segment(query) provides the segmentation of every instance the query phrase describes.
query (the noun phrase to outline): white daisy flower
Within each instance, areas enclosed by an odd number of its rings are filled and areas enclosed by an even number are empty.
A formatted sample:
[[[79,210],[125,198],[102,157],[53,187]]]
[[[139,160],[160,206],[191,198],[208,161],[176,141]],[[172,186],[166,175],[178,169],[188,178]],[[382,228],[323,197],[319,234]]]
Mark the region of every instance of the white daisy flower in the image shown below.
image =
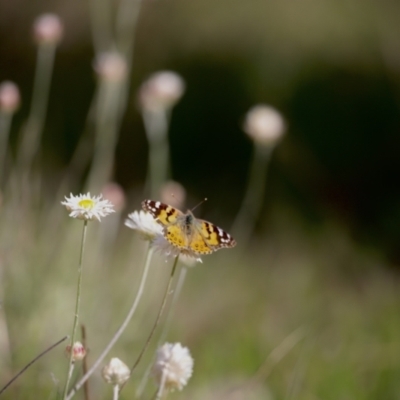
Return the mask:
[[[112,358],[108,364],[104,366],[102,372],[102,376],[105,381],[110,384],[115,385],[121,386],[129,379],[131,372],[128,366],[119,359],[117,358]]]
[[[188,348],[184,347],[179,343],[172,344],[170,343],[166,343],[158,349],[156,353],[156,359],[152,368],[152,372],[160,388],[160,392],[164,392],[164,389],[169,390],[176,390],[174,389],[182,390],[192,375],[194,361],[190,354]]]
[[[139,232],[143,239],[151,241],[152,240],[163,235],[163,230],[162,226],[157,223],[150,213],[142,211],[135,211],[129,215],[125,221],[125,225],[130,228],[134,230]]]
[[[65,201],[60,203],[66,207],[66,209],[70,212],[69,217],[76,218],[84,220],[91,220],[95,218],[100,221],[100,218],[108,215],[111,213],[115,212],[113,208],[113,204],[107,200],[103,199],[102,195],[92,197],[90,193],[82,194],[75,196],[71,193],[69,198],[65,197]]]

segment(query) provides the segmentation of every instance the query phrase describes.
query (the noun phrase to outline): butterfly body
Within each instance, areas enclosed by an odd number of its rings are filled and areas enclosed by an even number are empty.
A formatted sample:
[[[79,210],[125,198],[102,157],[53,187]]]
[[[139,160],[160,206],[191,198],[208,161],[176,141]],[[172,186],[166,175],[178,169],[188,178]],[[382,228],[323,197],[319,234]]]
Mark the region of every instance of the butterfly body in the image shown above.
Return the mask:
[[[190,210],[185,213],[171,206],[157,201],[149,200],[142,201],[143,210],[150,213],[163,228],[164,237],[174,246],[182,250],[198,254],[209,254],[222,248],[228,248],[236,246],[236,242],[226,231],[207,221],[196,218]]]

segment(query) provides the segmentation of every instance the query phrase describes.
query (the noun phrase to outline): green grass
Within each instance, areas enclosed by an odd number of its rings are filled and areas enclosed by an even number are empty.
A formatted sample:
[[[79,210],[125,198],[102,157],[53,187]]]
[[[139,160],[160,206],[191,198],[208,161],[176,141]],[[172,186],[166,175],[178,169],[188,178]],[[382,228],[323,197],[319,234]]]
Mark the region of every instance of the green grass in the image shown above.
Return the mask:
[[[195,360],[194,374],[187,387],[180,393],[174,393],[170,398],[183,399],[241,398],[246,399],[397,399],[400,386],[398,377],[400,373],[400,294],[398,277],[384,265],[378,254],[360,248],[349,239],[344,230],[328,225],[311,234],[300,222],[287,223],[278,216],[267,238],[255,240],[252,250],[241,249],[240,243],[234,250],[224,250],[203,259],[204,263],[189,269],[184,287],[174,312],[172,326],[167,340],[181,343],[189,348]],[[8,240],[17,242],[5,251],[2,265],[3,271],[4,309],[11,338],[12,368],[3,365],[2,383],[46,347],[70,332],[73,314],[81,222],[70,220],[60,205],[65,217],[58,235],[37,240],[33,229],[25,224],[9,231]],[[100,229],[106,229],[106,218],[103,223],[90,222],[84,273],[81,323],[86,325],[89,349],[88,362],[93,362],[122,321],[133,299],[142,267],[143,247],[130,231],[122,226],[111,257],[108,261],[99,240]],[[160,255],[155,257],[144,298],[131,324],[108,358],[116,356],[132,366],[154,322],[171,267]],[[62,384],[67,363],[61,345],[35,364],[4,393],[3,399],[55,398],[52,374]],[[157,345],[154,339],[142,363],[122,393],[122,398],[133,398],[136,387]],[[89,381],[94,399],[111,398],[111,388],[101,381],[99,372]],[[275,357],[268,358],[299,327],[302,332],[298,341]],[[267,358],[268,374],[249,389],[247,384]],[[154,392],[156,386],[150,385],[146,399]]]

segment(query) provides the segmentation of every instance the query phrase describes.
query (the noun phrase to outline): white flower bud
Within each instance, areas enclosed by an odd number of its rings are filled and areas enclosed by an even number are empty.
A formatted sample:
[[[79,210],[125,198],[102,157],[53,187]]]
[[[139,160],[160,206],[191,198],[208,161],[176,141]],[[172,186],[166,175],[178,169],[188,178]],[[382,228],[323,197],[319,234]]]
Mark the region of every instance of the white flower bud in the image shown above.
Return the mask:
[[[82,360],[86,355],[86,350],[83,345],[83,344],[79,342],[75,342],[72,347],[72,351],[73,355],[72,356],[72,360],[73,362]],[[71,347],[69,344],[67,347],[66,345],[65,353],[67,357],[70,357],[71,351]]]
[[[166,110],[172,108],[177,103],[184,93],[185,88],[185,84],[182,78],[176,73],[169,71],[161,71],[153,74],[141,85],[138,96],[140,107],[145,110],[150,111]]]
[[[9,114],[13,114],[18,108],[20,104],[20,95],[18,87],[13,82],[9,81],[5,81],[0,84],[0,111]]]
[[[51,13],[47,13],[40,16],[35,20],[34,25],[34,35],[37,42],[41,44],[57,44],[61,41],[63,34],[64,29],[62,23],[60,19],[57,15]]]
[[[256,142],[263,145],[268,146],[274,145],[280,140],[284,133],[285,129],[285,123],[280,113],[272,107],[265,105],[256,105],[247,112],[243,130]]]
[[[127,65],[126,61],[122,55],[116,52],[106,52],[98,55],[94,63],[94,69],[100,78],[110,82],[119,82],[125,79],[127,72]]]
[[[124,384],[128,380],[130,376],[130,370],[127,365],[117,358],[112,358],[108,364],[104,366],[102,371],[102,375],[105,381],[115,386],[116,385],[120,386]]]

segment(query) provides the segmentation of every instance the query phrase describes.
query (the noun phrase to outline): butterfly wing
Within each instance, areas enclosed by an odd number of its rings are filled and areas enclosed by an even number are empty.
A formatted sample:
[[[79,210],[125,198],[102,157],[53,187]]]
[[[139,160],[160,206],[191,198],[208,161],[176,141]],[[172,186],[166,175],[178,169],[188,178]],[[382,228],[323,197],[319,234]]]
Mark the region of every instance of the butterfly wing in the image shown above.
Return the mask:
[[[190,234],[186,233],[187,224],[186,219],[188,215],[173,207],[161,202],[150,200],[146,200],[142,202],[143,210],[150,213],[159,224],[163,226],[165,238],[174,246],[183,250],[188,249],[197,254],[209,254],[222,248],[230,248],[235,246],[236,242],[232,236],[217,226],[205,220],[197,219],[189,212],[192,217],[189,227]]]
[[[222,229],[215,225],[209,222],[204,220],[199,219],[195,221],[195,227],[194,234],[191,241],[190,246],[193,250],[198,252],[202,254],[208,254],[218,250],[222,248],[230,248],[236,246],[236,241],[232,237],[232,236]]]
[[[167,240],[173,245],[181,249],[186,248],[188,244],[188,239],[184,231],[181,226],[181,221],[184,217],[184,214],[179,210],[173,207],[161,202],[150,200],[146,200],[142,202],[142,206],[143,210],[150,213],[160,225],[162,225],[164,229],[164,235]]]

